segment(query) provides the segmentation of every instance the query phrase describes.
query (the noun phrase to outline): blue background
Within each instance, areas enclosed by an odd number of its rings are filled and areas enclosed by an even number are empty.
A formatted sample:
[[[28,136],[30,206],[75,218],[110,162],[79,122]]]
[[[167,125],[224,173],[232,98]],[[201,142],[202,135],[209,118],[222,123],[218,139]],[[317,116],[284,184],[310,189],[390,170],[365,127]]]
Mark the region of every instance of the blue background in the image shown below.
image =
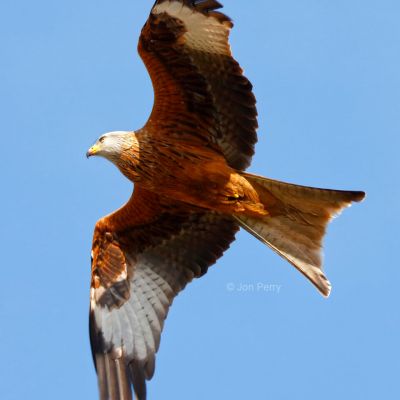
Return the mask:
[[[396,0],[339,0],[225,1],[225,10],[236,22],[231,41],[234,53],[254,85],[260,117],[259,142],[251,171],[278,179],[314,186],[366,190],[369,196],[363,204],[354,206],[331,224],[325,244],[325,269],[334,287],[330,299],[323,299],[298,272],[243,231],[230,250],[205,277],[191,284],[175,301],[165,326],[154,379],[149,384],[149,399],[386,399],[400,399],[399,379],[399,241],[400,23],[400,3]],[[122,205],[131,194],[131,186],[112,165],[100,159],[86,161],[85,151],[99,135],[107,131],[137,129],[145,123],[152,106],[152,89],[147,73],[136,52],[137,39],[153,2],[142,0],[32,1],[4,0],[0,11],[1,214],[0,237],[1,248],[0,337],[2,360],[0,364],[0,399],[97,399],[97,385],[88,341],[89,257],[93,227],[97,219]],[[281,285],[280,293],[257,290],[258,283]],[[240,293],[240,284],[255,289]]]

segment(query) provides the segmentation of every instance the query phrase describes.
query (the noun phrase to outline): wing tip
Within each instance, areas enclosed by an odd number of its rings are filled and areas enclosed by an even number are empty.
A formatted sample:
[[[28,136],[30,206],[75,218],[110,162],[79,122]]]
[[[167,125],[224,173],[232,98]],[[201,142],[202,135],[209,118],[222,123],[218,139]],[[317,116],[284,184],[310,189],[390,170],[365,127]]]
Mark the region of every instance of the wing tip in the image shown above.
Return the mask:
[[[152,10],[156,7],[166,2],[170,2],[170,3],[174,1],[182,3],[182,5],[201,13],[204,15],[213,17],[217,19],[221,23],[226,25],[231,28],[233,27],[233,23],[230,17],[223,13],[218,10],[224,7],[219,1],[213,0],[156,0],[152,8]]]
[[[215,17],[220,23],[224,24],[230,28],[234,27],[233,26],[233,22],[231,18],[221,11],[217,11],[224,7],[219,1],[213,0],[200,0],[190,1],[190,0],[186,2],[188,3],[198,11],[207,16]]]
[[[94,355],[98,380],[99,400],[119,399],[128,400],[132,399],[131,381],[126,369],[125,361],[123,357],[116,357],[110,352],[106,353],[98,352]],[[145,398],[140,398],[140,400],[145,400]]]
[[[134,361],[129,364],[129,369],[130,373],[129,375],[132,382],[135,394],[135,398],[138,400],[146,400],[147,396],[146,377],[143,367],[140,363]]]

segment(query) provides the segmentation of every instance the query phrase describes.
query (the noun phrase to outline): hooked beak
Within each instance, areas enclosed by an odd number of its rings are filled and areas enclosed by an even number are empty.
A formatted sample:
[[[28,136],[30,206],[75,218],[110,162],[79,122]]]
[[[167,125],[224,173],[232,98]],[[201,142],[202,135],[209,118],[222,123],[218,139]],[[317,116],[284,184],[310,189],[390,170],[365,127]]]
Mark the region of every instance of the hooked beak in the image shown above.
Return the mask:
[[[97,154],[99,150],[100,150],[98,145],[94,145],[87,151],[86,156],[88,158],[92,156],[96,155],[96,152]]]

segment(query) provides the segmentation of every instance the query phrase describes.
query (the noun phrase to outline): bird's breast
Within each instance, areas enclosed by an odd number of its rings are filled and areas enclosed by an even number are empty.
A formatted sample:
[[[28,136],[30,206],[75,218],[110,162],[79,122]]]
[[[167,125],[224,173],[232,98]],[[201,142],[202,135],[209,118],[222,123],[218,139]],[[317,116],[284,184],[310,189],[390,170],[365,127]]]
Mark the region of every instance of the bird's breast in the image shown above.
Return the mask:
[[[132,154],[126,153],[122,159],[119,167],[122,173],[133,182],[138,182],[148,190],[160,195],[198,207],[225,212],[239,210],[239,199],[244,197],[246,191],[251,192],[251,187],[247,188],[248,182],[235,171],[229,167],[224,157],[213,149],[203,146],[196,146],[183,143],[171,143],[158,142],[145,145],[141,144],[138,156],[133,158]]]

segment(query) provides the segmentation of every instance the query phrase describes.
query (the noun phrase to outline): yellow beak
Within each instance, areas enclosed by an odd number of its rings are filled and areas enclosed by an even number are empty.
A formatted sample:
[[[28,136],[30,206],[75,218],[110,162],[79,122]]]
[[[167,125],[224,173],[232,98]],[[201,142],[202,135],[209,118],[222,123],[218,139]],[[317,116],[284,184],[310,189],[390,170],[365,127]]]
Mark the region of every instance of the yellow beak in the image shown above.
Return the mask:
[[[87,152],[86,154],[87,158],[88,158],[96,154],[100,149],[98,145],[93,145]]]

